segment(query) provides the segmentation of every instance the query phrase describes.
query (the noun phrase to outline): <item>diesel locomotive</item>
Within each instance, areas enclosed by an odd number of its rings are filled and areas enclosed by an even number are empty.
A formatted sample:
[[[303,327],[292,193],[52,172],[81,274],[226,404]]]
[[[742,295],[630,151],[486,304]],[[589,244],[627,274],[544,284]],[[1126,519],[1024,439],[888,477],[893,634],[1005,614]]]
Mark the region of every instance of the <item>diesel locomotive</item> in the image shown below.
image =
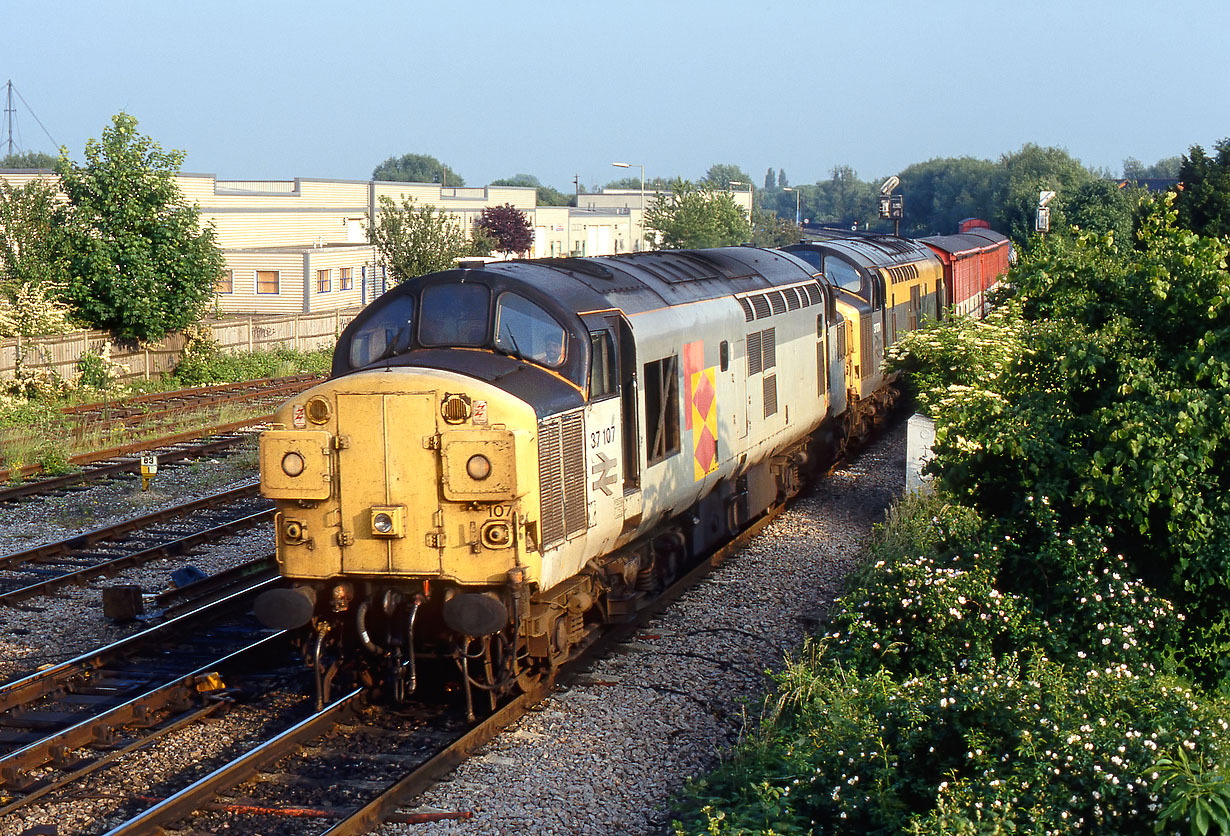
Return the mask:
[[[280,629],[310,626],[305,651],[323,701],[338,677],[383,684],[394,699],[414,690],[423,659],[452,659],[471,711],[476,693],[494,696],[531,685],[577,652],[602,623],[626,619],[689,564],[798,490],[807,472],[830,461],[890,408],[896,393],[880,369],[886,346],[928,317],[942,316],[947,304],[942,263],[928,247],[892,239],[805,243],[782,251],[745,247],[471,264],[402,282],[370,305],[340,334],[330,379],[286,403],[260,441],[262,491],[276,501],[277,561],[290,586],[263,594],[256,614]]]

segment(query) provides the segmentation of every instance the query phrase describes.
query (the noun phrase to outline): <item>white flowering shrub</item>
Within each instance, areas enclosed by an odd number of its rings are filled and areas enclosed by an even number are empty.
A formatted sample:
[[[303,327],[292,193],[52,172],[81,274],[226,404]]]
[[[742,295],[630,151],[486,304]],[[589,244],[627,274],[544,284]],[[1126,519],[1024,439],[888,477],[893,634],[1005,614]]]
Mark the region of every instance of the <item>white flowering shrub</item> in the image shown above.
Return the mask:
[[[0,380],[0,393],[14,400],[39,400],[46,401],[64,397],[72,391],[73,386],[53,371],[46,369],[23,367],[16,368],[13,378]]]
[[[1016,655],[981,659],[960,672],[936,672],[894,677],[885,670],[861,674],[825,657],[822,643],[812,643],[778,678],[778,695],[768,718],[735,758],[689,788],[677,834],[833,834],[1078,833],[1152,834],[1167,802],[1156,765],[1161,754],[1182,751],[1199,764],[1225,764],[1227,755],[1226,705],[1205,701],[1185,687],[1123,665],[1068,667],[1036,654],[1026,667]]]
[[[26,282],[17,287],[10,298],[0,298],[0,337],[26,337],[56,334],[71,330],[69,319],[71,308],[57,299],[63,288],[51,283],[36,283]]]
[[[866,568],[852,576],[824,634],[810,642],[781,675],[760,730],[729,763],[689,789],[679,833],[1096,833],[1149,833],[1179,801],[1196,791],[1178,778],[1155,788],[1168,753],[1185,752],[1215,790],[1230,758],[1226,723],[1230,702],[1200,694],[1161,672],[1179,620],[1171,605],[1128,574],[1125,564],[1088,525],[1062,535],[1042,524],[1057,521],[1042,500],[1024,535],[1011,535],[940,495],[904,499],[874,536]],[[1167,820],[1185,825],[1192,817],[1186,811]]]

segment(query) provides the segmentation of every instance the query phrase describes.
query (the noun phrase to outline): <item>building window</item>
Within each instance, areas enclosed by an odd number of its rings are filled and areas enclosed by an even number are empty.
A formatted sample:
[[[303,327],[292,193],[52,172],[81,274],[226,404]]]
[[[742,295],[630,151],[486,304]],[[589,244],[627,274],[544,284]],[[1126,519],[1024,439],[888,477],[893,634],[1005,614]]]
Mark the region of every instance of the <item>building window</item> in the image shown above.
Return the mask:
[[[222,271],[215,285],[215,293],[222,294],[229,294],[233,293],[233,271],[229,269]]]
[[[331,271],[328,269],[322,269],[317,271],[317,293],[322,294],[327,293],[331,291]]]
[[[353,285],[353,267],[343,267],[339,269],[340,275],[340,290],[344,291],[352,289]]]
[[[259,294],[280,294],[280,275],[279,271],[273,270],[256,270],[256,292]]]

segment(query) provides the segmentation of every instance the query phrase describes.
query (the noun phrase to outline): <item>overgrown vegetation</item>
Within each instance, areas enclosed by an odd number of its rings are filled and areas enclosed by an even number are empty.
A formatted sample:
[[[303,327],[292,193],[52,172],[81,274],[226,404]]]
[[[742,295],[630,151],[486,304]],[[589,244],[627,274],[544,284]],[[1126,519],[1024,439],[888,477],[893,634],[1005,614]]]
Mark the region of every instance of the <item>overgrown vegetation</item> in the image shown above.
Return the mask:
[[[223,352],[219,344],[213,339],[211,330],[203,327],[187,329],[188,339],[179,362],[168,381],[174,387],[181,387],[291,376],[303,373],[327,374],[331,366],[333,348],[323,348],[308,352],[303,352],[282,348],[266,351],[235,353]]]
[[[61,410],[67,406],[109,400],[118,401],[135,394],[211,384],[290,376],[302,373],[326,374],[331,364],[331,349],[301,352],[285,349],[239,354],[223,353],[206,328],[189,329],[190,338],[176,371],[160,380],[119,383],[105,346],[83,354],[79,364],[80,377],[75,385],[46,370],[19,369],[16,379],[0,381],[0,469],[14,469],[37,464],[48,474],[69,470],[68,460],[77,454],[157,435],[168,426],[139,435],[127,430],[75,439]],[[180,429],[221,424],[243,419],[254,413],[243,408],[228,407],[225,412],[216,409],[182,415]]]
[[[1230,243],[1180,229],[1168,198],[1143,212],[1135,247],[1109,232],[1038,244],[1013,274],[1016,294],[987,321],[938,325],[906,339],[896,358],[937,423],[935,496],[905,500],[877,533],[865,569],[852,578],[827,627],[779,676],[762,724],[728,763],[691,787],[680,808],[679,833],[1229,833],[1230,820],[1230,625],[1226,622],[1230,568],[1226,540],[1230,386]]]

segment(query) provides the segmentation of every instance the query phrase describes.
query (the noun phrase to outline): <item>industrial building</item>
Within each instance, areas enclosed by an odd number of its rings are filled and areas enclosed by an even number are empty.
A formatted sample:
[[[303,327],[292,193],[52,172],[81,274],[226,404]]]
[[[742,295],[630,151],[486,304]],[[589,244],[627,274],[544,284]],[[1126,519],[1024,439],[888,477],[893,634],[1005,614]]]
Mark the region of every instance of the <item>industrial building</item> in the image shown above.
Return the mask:
[[[212,225],[227,267],[216,288],[217,307],[221,313],[266,314],[306,313],[363,306],[386,289],[390,280],[375,248],[367,242],[366,220],[377,212],[382,196],[399,204],[406,198],[450,212],[469,231],[485,208],[508,204],[528,214],[534,229],[533,258],[575,255],[607,255],[644,249],[644,206],[654,196],[634,189],[578,195],[578,207],[537,206],[534,187],[448,187],[437,184],[309,178],[262,181],[219,180],[215,175],[179,173],[175,178],[188,203],[199,206],[202,225]],[[49,171],[4,170],[0,176],[15,186],[36,178],[55,178]],[[734,199],[750,211],[750,194],[735,192]]]

